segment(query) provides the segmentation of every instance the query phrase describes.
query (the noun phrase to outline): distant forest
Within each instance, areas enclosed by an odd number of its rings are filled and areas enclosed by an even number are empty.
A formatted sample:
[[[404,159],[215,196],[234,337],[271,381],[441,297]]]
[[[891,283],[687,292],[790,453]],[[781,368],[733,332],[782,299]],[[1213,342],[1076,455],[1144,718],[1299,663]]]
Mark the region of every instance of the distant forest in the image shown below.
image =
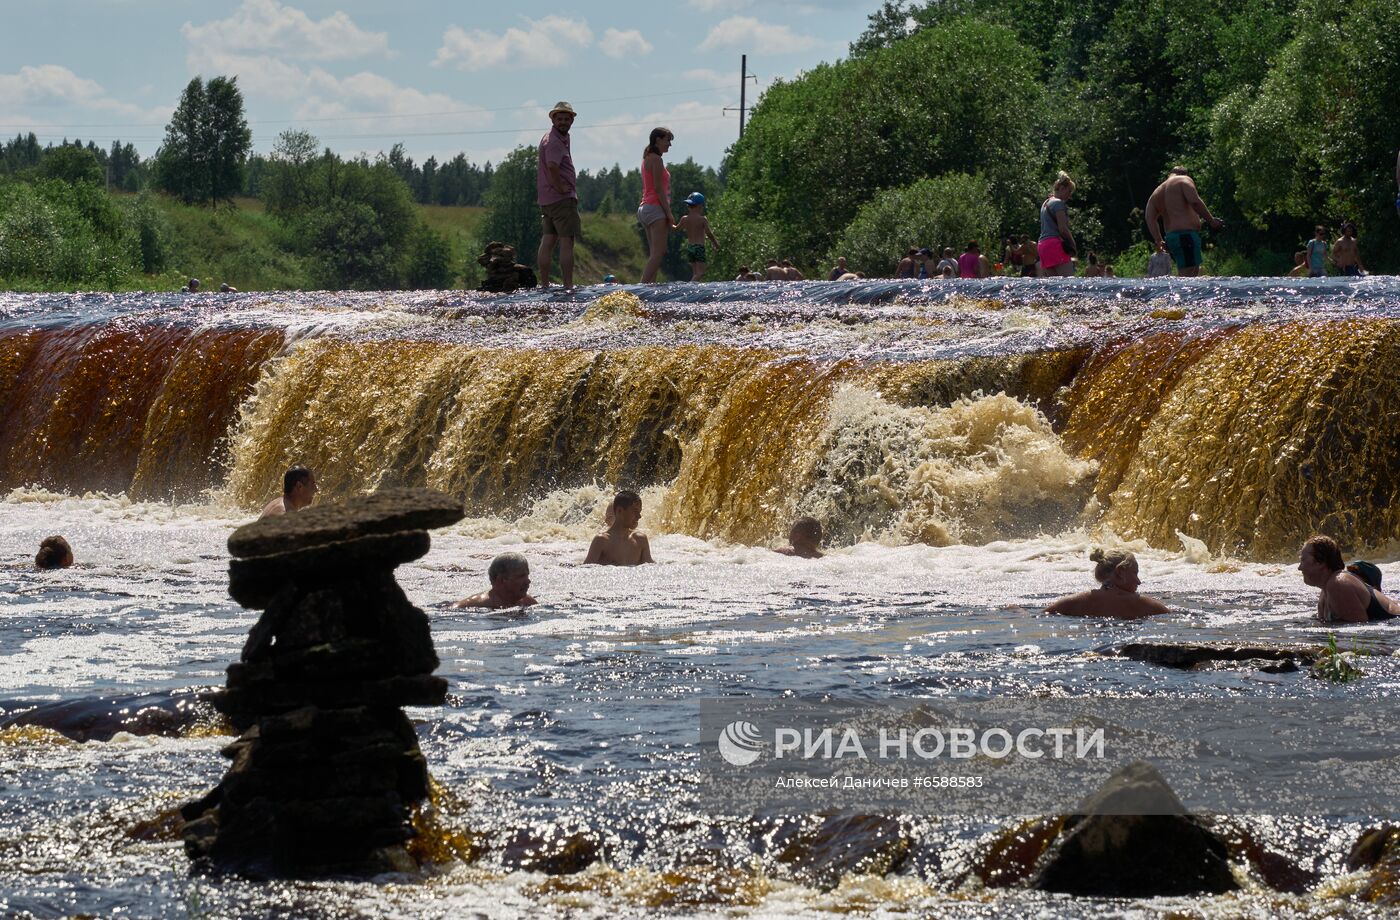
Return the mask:
[[[470,162],[464,152],[440,163],[432,155],[420,164],[406,154],[400,142],[379,158],[404,181],[415,203],[450,206],[483,206],[496,168],[489,162],[480,165]],[[152,180],[155,157],[143,160],[133,144],[113,141],[108,149],[80,138],[42,146],[35,133],[20,134],[0,145],[0,176],[43,175],[40,168],[46,153],[60,147],[77,147],[89,151],[101,166],[108,189],[136,193],[147,187]],[[585,169],[578,173],[578,189],[582,211],[633,209],[641,196],[641,178],[637,167],[624,172],[617,164],[591,173]],[[242,178],[241,196],[252,198],[263,198],[263,185],[272,166],[272,157],[256,153],[248,155]],[[345,161],[370,166],[370,158],[363,155]]]

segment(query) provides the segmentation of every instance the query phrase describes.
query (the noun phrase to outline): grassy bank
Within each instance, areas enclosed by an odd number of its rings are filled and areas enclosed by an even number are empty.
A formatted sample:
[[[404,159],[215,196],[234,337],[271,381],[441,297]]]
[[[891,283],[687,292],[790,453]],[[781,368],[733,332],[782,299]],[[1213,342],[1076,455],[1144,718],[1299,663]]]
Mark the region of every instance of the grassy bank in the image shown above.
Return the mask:
[[[156,203],[172,229],[171,270],[150,279],[149,289],[172,289],[181,286],[188,277],[198,277],[207,287],[226,282],[243,291],[260,290],[303,289],[311,286],[305,261],[292,251],[292,242],[280,224],[265,213],[259,199],[236,199],[234,207],[213,209],[182,204],[178,200],[159,195]],[[630,282],[639,279],[646,258],[631,215],[583,215],[584,235],[576,250],[576,282],[584,284],[597,283],[608,272]],[[451,249],[456,287],[475,287],[480,275],[475,260],[478,229],[485,214],[484,208],[418,205],[423,222],[446,238]],[[533,262],[533,253],[521,255],[521,262]]]

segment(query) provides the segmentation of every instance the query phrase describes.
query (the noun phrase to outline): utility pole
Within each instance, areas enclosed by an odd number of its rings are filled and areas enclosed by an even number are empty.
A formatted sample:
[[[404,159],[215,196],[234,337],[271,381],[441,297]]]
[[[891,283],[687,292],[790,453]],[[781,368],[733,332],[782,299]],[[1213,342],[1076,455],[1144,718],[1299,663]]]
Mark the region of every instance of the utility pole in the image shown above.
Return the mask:
[[[746,89],[748,80],[752,79],[757,83],[757,76],[747,73],[747,55],[743,54],[741,58],[741,87],[740,104],[737,110],[739,114],[739,137],[742,138],[744,132],[746,111]],[[735,111],[735,107],[725,107],[723,112]]]

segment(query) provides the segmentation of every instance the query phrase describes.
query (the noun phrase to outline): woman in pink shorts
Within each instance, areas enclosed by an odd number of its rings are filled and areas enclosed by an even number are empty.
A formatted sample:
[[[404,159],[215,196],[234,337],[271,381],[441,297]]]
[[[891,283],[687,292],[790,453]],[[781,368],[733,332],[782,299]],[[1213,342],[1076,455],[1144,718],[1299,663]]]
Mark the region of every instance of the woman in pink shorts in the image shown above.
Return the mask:
[[[1067,201],[1073,194],[1075,183],[1066,172],[1060,171],[1053,187],[1052,194],[1043,204],[1040,213],[1040,232],[1037,250],[1042,270],[1048,275],[1071,276],[1075,274],[1073,255],[1077,248],[1070,230],[1067,215]]]

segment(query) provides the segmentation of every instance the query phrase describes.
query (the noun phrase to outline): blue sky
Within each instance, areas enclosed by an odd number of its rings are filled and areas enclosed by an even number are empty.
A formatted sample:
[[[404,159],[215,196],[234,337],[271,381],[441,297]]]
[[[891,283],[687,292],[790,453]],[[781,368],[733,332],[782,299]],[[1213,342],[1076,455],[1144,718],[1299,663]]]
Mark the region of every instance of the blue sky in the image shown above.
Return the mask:
[[[0,0],[0,137],[33,130],[45,141],[79,137],[107,146],[114,137],[131,141],[146,155],[155,151],[183,85],[194,75],[238,74],[256,150],[269,151],[278,133],[291,126],[309,131],[339,153],[378,152],[400,139],[415,160],[464,152],[473,162],[495,161],[518,144],[535,142],[547,125],[546,111],[561,98],[579,110],[573,150],[579,168],[635,165],[651,126],[665,124],[677,134],[671,157],[717,166],[738,132],[738,114],[721,110],[737,104],[741,53],[759,80],[750,84],[749,102],[775,78],[789,78],[822,62],[842,58],[879,0],[602,0],[573,6],[522,0],[500,3],[399,0],[395,3],[325,0]]]

